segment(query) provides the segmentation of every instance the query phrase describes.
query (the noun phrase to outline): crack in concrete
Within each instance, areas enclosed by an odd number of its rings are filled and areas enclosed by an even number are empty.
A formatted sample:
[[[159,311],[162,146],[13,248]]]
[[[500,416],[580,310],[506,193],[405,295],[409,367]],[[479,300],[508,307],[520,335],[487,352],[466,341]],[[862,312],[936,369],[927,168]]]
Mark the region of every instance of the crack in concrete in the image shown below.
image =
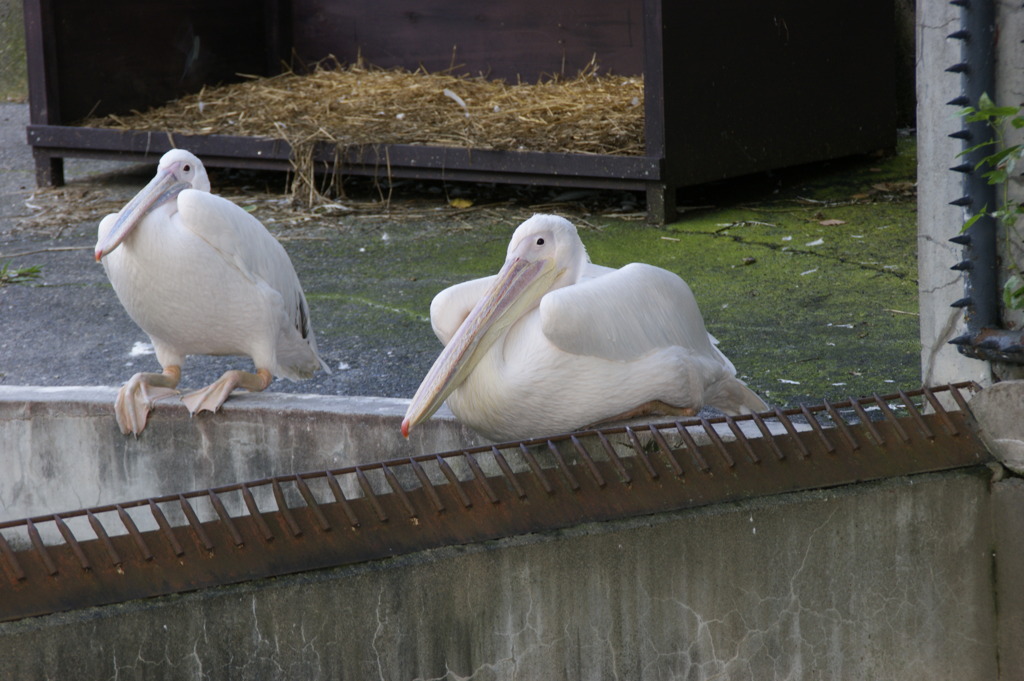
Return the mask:
[[[722,230],[711,232],[680,232],[679,234],[692,237],[709,236],[716,238],[728,238],[735,242],[748,246],[754,246],[777,252],[784,252],[799,255],[807,255],[819,258],[826,261],[850,265],[866,271],[870,271],[893,276],[898,279],[917,283],[917,279],[893,269],[896,266],[888,266],[884,265],[876,266],[869,263],[852,261],[841,256],[833,256],[829,254],[820,252],[795,248],[791,246],[747,239],[741,236],[727,233],[728,227],[723,227]]]

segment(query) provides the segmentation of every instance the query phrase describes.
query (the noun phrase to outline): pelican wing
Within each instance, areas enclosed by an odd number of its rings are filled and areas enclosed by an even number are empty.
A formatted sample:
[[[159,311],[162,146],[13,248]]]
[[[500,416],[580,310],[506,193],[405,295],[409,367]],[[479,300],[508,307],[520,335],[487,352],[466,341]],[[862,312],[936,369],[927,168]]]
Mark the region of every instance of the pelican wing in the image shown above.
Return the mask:
[[[552,291],[542,298],[540,309],[542,328],[547,339],[564,352],[618,361],[632,361],[660,348],[679,346],[714,357],[720,356],[707,332],[695,299],[688,285],[678,276],[666,270],[645,264],[634,263],[617,270],[590,266],[579,283]]]
[[[443,345],[447,345],[470,312],[484,294],[496,276],[492,275],[459,283],[443,290],[437,294],[431,302],[430,311],[430,316],[432,327],[436,335]]]
[[[281,296],[289,324],[295,328],[303,338],[309,338],[312,332],[309,317],[309,310],[297,275],[285,250],[257,219],[229,200],[203,191],[185,190],[178,196],[178,210],[184,227],[195,234],[221,255],[227,265],[237,270],[255,285],[265,284]]]

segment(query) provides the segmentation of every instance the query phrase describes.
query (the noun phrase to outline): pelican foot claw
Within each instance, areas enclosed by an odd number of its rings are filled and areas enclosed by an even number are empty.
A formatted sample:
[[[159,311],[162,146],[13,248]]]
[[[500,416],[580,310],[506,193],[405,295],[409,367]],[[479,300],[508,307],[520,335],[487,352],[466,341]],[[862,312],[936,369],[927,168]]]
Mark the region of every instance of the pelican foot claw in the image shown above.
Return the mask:
[[[116,420],[122,433],[126,434],[140,435],[146,426],[149,412],[153,409],[154,403],[159,400],[180,394],[175,388],[156,386],[150,382],[152,375],[140,373],[134,376],[122,386],[117,395],[114,407]]]
[[[234,390],[240,388],[254,392],[262,391],[269,385],[273,378],[270,372],[264,369],[260,369],[254,374],[237,370],[228,371],[218,380],[206,387],[185,395],[181,399],[192,415],[204,411],[217,412]]]

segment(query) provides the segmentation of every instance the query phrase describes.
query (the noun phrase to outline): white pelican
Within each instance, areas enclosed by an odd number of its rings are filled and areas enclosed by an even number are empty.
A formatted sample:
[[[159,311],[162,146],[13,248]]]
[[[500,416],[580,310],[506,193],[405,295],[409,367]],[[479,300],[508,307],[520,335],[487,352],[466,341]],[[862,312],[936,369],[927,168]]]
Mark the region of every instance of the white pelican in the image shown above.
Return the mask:
[[[458,284],[438,293],[431,305],[432,327],[445,347],[416,392],[402,424],[403,434],[432,415],[445,400],[458,419],[492,440],[516,440],[569,431],[597,423],[655,413],[692,415],[706,404],[731,414],[765,410],[767,405],[736,376],[733,364],[719,351],[707,331],[691,289],[679,276],[660,268],[635,262],[617,270],[591,264],[574,225],[560,217],[536,214],[518,227],[509,244],[506,262],[497,275]]]
[[[217,410],[235,388],[263,391],[276,375],[295,380],[310,377],[318,367],[330,371],[318,356],[306,300],[287,252],[257,219],[230,201],[210,193],[209,178],[199,158],[184,150],[171,150],[161,158],[155,178],[118,213],[106,216],[100,223],[95,258],[102,263],[118,297],[131,318],[150,336],[163,373],[136,373],[119,391],[114,410],[122,433],[141,434],[154,401],[175,394],[186,354],[249,355],[255,364],[256,373],[230,370],[210,386],[181,397],[191,413]]]

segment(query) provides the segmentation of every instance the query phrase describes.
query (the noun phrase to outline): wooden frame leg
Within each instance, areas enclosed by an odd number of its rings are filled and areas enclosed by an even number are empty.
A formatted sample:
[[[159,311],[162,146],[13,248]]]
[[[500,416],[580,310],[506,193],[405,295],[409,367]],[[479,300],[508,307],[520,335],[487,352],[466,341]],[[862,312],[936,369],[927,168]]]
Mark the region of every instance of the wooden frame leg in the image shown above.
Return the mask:
[[[675,187],[661,183],[651,183],[646,186],[647,222],[654,224],[665,224],[675,221],[678,216]]]
[[[33,154],[35,162],[36,180],[37,187],[57,187],[64,186],[65,182],[64,173],[64,159],[39,150],[33,149]]]

